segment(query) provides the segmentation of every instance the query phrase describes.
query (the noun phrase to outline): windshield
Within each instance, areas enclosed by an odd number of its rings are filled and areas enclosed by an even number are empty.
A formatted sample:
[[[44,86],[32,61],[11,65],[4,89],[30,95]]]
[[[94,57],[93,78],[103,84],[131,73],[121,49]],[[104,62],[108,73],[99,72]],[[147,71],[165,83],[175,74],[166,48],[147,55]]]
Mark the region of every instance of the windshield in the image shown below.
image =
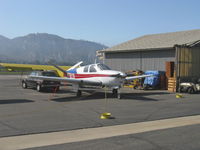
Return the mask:
[[[95,65],[91,65],[89,71],[92,72],[96,72]]]
[[[103,64],[98,64],[97,66],[102,70],[111,70],[109,67]]]

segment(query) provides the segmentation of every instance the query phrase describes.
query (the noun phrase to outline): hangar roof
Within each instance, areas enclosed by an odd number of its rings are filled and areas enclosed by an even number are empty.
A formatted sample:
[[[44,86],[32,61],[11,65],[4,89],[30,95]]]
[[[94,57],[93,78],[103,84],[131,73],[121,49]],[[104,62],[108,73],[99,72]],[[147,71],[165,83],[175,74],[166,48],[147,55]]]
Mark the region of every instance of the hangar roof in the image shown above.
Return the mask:
[[[155,34],[147,35],[137,38],[109,48],[102,50],[102,52],[107,52],[107,51],[111,52],[126,51],[131,51],[144,50],[161,49],[172,48],[176,45],[181,45],[198,41],[200,40],[200,29],[196,29],[198,30],[194,30],[175,32],[167,33]]]

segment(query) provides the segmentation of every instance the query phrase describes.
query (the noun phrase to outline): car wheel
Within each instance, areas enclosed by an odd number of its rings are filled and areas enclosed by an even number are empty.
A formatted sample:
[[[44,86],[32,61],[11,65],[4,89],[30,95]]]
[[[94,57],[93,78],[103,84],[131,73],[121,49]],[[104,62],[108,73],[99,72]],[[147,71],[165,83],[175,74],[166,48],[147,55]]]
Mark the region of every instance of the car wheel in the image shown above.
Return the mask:
[[[188,89],[188,93],[192,94],[196,93],[195,92],[194,88],[190,87]]]
[[[77,97],[81,97],[82,93],[82,91],[80,90],[78,90],[76,95]]]
[[[27,86],[26,82],[22,82],[22,88],[26,89],[27,87]]]
[[[41,85],[37,84],[36,90],[39,92],[41,92]]]
[[[179,92],[182,93],[183,91],[183,87],[179,87]]]

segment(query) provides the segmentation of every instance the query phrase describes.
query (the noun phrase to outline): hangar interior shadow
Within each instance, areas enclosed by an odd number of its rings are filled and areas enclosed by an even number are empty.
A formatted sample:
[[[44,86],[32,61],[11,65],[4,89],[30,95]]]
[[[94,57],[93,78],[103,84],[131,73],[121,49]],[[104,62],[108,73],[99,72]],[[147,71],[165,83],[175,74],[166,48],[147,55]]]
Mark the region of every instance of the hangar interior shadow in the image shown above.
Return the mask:
[[[0,100],[0,105],[5,104],[10,104],[23,103],[30,103],[35,101],[24,99],[8,99],[6,100]]]
[[[86,92],[90,94],[85,95],[84,93],[81,97],[76,97],[76,95],[77,94],[73,93],[74,95],[73,96],[71,95],[68,97],[56,98],[50,99],[53,101],[58,102],[62,102],[77,101],[81,101],[86,100],[84,101],[99,99],[104,99],[105,97],[105,93],[101,92]],[[158,99],[150,98],[151,97],[147,97],[145,96],[158,95],[162,95],[171,94],[167,92],[149,92],[147,93],[121,93],[121,98],[122,96],[121,100],[135,100],[148,101],[146,102],[151,101],[159,101]],[[114,97],[112,93],[107,93],[107,98],[117,99],[118,98]]]

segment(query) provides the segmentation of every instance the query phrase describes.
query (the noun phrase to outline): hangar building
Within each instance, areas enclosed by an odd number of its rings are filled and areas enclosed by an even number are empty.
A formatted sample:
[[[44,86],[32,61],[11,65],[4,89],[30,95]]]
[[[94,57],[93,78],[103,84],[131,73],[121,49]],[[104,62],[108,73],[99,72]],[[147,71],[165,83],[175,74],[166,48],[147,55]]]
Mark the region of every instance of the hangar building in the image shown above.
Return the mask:
[[[158,70],[165,71],[165,62],[170,61],[176,61],[176,49],[180,46],[190,46],[188,45],[194,46],[196,41],[200,41],[200,29],[198,30],[194,30],[177,32],[157,34],[147,35],[128,41],[110,48],[98,51],[98,53],[102,53],[103,55],[104,63],[114,69],[123,71],[139,69],[144,71],[145,70]]]
[[[112,47],[97,52],[98,56],[102,58],[104,63],[111,67],[112,69],[119,70],[123,71],[134,70],[138,69],[143,71],[150,70],[155,70],[166,71],[166,62],[175,62],[175,69],[178,77],[185,76],[187,77],[192,76],[200,77],[200,29],[197,30],[193,30],[176,32],[157,34],[147,35],[134,39]]]
[[[140,70],[144,71],[149,70],[157,70],[166,72],[166,77],[167,87],[169,91],[177,91],[180,83],[184,80],[193,80],[197,81],[196,79],[200,78],[200,29],[196,29],[198,30],[194,30],[175,32],[158,34],[146,35],[123,43],[97,52],[97,56],[102,59],[104,63],[111,67],[112,69],[124,71],[125,72],[131,70]]]

